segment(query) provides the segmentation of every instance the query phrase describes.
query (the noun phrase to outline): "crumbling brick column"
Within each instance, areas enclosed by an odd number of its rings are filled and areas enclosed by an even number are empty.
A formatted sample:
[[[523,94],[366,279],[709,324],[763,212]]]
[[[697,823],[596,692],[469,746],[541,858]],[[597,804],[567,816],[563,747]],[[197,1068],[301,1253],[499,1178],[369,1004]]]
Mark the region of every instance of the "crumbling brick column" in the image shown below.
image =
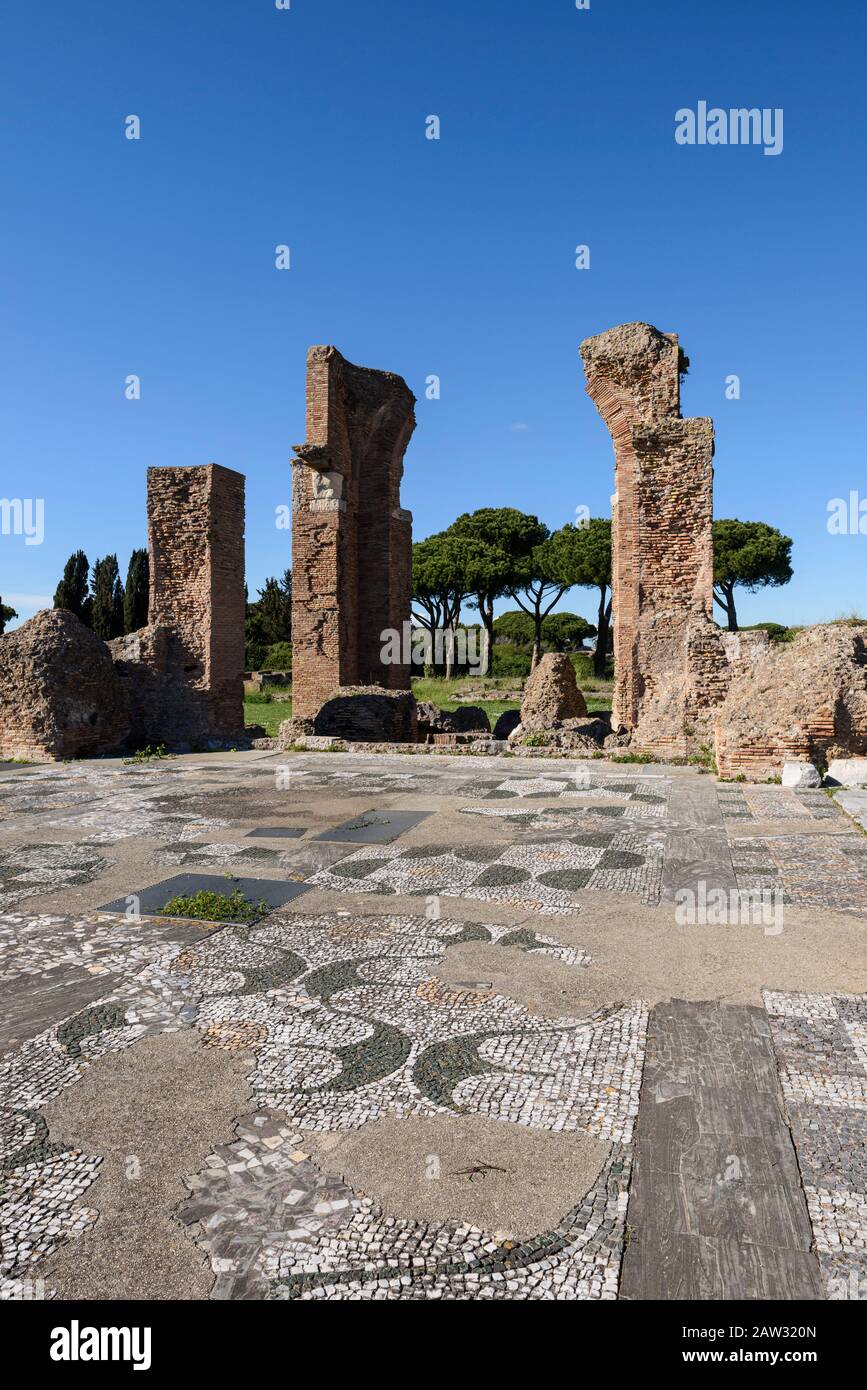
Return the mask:
[[[147,477],[148,544],[150,565],[149,622],[143,634],[152,633],[160,650],[158,662],[166,679],[155,694],[156,707],[146,721],[174,733],[174,739],[203,740],[226,738],[243,731],[244,601],[244,476],[212,463],[202,467],[149,467]]]
[[[293,552],[293,718],[311,719],[333,691],[340,687],[371,686],[409,690],[410,667],[381,662],[382,634],[409,621],[411,597],[411,514],[399,505],[404,453],[415,426],[414,396],[400,376],[352,365],[332,346],[312,346],[307,359],[307,443],[296,446],[292,469]]]
[[[712,621],[713,550],[712,545],[713,426],[710,419],[683,419],[680,415],[678,338],[643,323],[623,325],[585,341],[580,347],[587,377],[587,389],[611,434],[615,453],[615,493],[612,518],[612,572],[615,684],[612,726],[638,734],[642,744],[682,751],[696,723],[711,725],[703,716],[703,687],[708,684],[707,710],[725,694],[725,656]],[[692,668],[700,652],[701,683]],[[707,679],[719,670],[720,689]]]

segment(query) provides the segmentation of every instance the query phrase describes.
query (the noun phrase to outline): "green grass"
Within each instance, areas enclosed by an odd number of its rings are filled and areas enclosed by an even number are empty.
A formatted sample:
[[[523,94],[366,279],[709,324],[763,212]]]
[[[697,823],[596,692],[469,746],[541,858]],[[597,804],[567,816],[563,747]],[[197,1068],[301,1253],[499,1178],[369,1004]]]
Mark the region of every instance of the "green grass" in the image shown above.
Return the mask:
[[[471,702],[455,700],[455,696],[458,692],[472,689],[475,684],[489,688],[517,690],[522,682],[518,680],[506,678],[489,679],[475,679],[464,676],[448,681],[442,678],[421,678],[413,680],[412,687],[417,701],[430,701],[447,710],[454,710],[468,703],[477,703],[489,716],[492,726],[501,713],[520,708],[520,700],[477,699]],[[585,696],[588,712],[592,714],[610,711],[613,682],[597,680],[592,677],[578,682]]]
[[[291,699],[278,701],[245,698],[244,705],[244,718],[245,724],[258,724],[265,728],[267,736],[276,737],[281,722],[290,718],[292,714],[292,704]]]

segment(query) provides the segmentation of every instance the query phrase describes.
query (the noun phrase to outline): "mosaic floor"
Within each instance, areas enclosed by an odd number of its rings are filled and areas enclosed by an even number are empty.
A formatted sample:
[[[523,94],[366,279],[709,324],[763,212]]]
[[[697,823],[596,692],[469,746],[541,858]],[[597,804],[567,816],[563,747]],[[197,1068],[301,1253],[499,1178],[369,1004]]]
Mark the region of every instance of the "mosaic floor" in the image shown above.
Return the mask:
[[[717,791],[720,808],[725,822],[794,820],[801,819],[833,820],[840,815],[832,801],[822,790],[797,791],[779,786],[734,786],[730,784],[717,784]]]
[[[658,902],[664,848],[625,833],[602,830],[555,840],[528,841],[507,847],[484,845],[456,848],[444,844],[406,849],[383,846],[356,852],[332,868],[311,876],[310,885],[339,891],[351,884],[355,891],[422,896],[433,894],[492,902],[509,901],[525,910],[542,914],[569,914],[581,911],[575,895],[578,890],[595,889],[637,894],[644,903]]]
[[[505,777],[468,777],[465,772],[457,773],[445,767],[441,774],[420,774],[387,772],[311,771],[289,764],[288,776],[301,794],[311,791],[332,791],[350,794],[377,795],[391,792],[441,796],[464,796],[475,799],[504,800],[579,798],[591,800],[612,798],[632,804],[636,814],[661,818],[665,813],[669,780],[657,775],[653,777],[633,777],[603,774],[582,765],[577,769],[530,776],[518,772]]]
[[[859,833],[828,836],[794,835],[734,839],[731,843],[732,861],[739,889],[780,889],[786,904],[826,908],[859,913],[867,913],[867,837]]]
[[[4,910],[24,900],[45,893],[49,888],[65,884],[82,884],[94,882],[111,862],[97,851],[82,845],[33,844],[0,850],[0,909]]]
[[[767,992],[765,998],[780,1069],[781,1082],[801,1172],[823,1280],[829,1299],[867,1299],[867,998],[860,996],[784,995]]]
[[[264,1279],[273,1297],[380,1297],[384,1277],[390,1296],[494,1296],[500,1284],[523,1288],[526,1296],[612,1297],[624,1226],[629,1143],[637,1109],[646,1011],[639,1001],[577,1020],[546,1021],[494,992],[446,989],[434,974],[448,946],[469,940],[555,958],[570,967],[588,967],[588,954],[531,931],[414,917],[274,916],[255,928],[226,928],[192,947],[169,949],[91,1006],[23,1044],[0,1068],[1,1275],[10,1293],[33,1265],[98,1217],[94,1209],[78,1204],[98,1174],[100,1158],[50,1141],[39,1110],[107,1052],[130,1047],[155,1032],[195,1026],[207,1048],[243,1049],[254,1055],[250,1081],[260,1111],[239,1123],[239,1139],[206,1158],[203,1173],[188,1178],[192,1196],[179,1213],[211,1256],[219,1279],[214,1296],[239,1296]],[[512,1124],[559,1131],[578,1130],[612,1142],[612,1157],[595,1188],[553,1231],[504,1251],[489,1234],[400,1223],[315,1168],[299,1149],[304,1133],[360,1127],[384,1115],[484,1115]],[[54,942],[65,960],[69,954],[53,920],[40,959],[46,968]],[[253,1263],[230,1256],[238,1245],[255,1252]],[[228,1208],[240,1231],[213,1219]],[[262,1176],[263,1188],[251,1190],[250,1173]]]
[[[99,1239],[108,1147],[50,1119],[52,1107],[112,1058],[141,1056],[157,1039],[195,1041],[210,1067],[242,1064],[245,1097],[176,1177],[171,1223],[211,1265],[213,1299],[615,1299],[621,1294],[647,1045],[653,1043],[639,970],[619,990],[618,965],[663,920],[674,933],[673,891],[688,875],[717,873],[742,888],[782,888],[786,904],[816,910],[808,949],[825,969],[827,928],[836,916],[858,924],[867,906],[867,841],[826,794],[715,783],[688,770],[626,774],[607,767],[498,760],[356,756],[264,754],[0,770],[0,987],[6,1005],[0,1063],[0,1298],[53,1297],[54,1285],[34,1286],[59,1252]],[[864,992],[800,990],[763,955],[755,968],[753,1014],[762,998],[780,1105],[800,1166],[802,1211],[824,1297],[867,1299],[867,1006]],[[503,1136],[604,1146],[587,1179],[558,1178],[563,1201],[520,1233],[493,1221],[399,1213],[372,1183],[351,1178],[331,1143],[368,1142],[378,1125],[491,1125]],[[305,887],[305,895],[244,928],[97,912],[97,906],[161,882],[173,868],[209,872],[221,892],[234,875]],[[328,837],[372,807],[401,826],[392,843],[360,845]],[[696,978],[697,999],[716,989],[725,958],[745,952],[722,928]],[[496,1142],[485,1165],[471,1145],[462,1156],[468,1203],[498,1161]],[[743,824],[801,820],[803,833],[743,835]],[[518,1162],[495,1171],[510,1192],[535,1176]],[[417,903],[390,916],[369,894],[406,895]],[[719,1027],[736,1029],[751,1010],[722,1008]],[[588,1006],[574,1007],[601,973],[607,984]],[[537,1007],[538,988],[556,990],[557,1008]],[[787,960],[788,928],[768,946]],[[388,1172],[409,1161],[397,1138]],[[733,1073],[748,1108],[750,1077]],[[613,952],[600,921],[621,931]],[[398,810],[426,816],[404,829]]]

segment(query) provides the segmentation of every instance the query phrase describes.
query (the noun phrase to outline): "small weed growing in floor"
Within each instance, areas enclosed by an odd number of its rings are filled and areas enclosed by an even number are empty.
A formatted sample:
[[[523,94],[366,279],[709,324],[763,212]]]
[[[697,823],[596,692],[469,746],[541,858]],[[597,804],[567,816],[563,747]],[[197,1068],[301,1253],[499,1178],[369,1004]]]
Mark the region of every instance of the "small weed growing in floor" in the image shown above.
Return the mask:
[[[688,765],[697,767],[700,771],[717,773],[713,751],[709,745],[702,744],[698,753],[689,756],[687,760]]]
[[[123,760],[125,765],[140,764],[145,764],[155,760],[166,760],[169,756],[164,745],[161,744],[154,748],[149,745],[136,751],[131,757]]]
[[[271,911],[264,900],[254,903],[247,899],[241,889],[237,888],[230,893],[222,893],[211,890],[202,890],[191,896],[177,895],[166,902],[160,911],[167,915],[209,921],[254,922]]]
[[[628,753],[612,754],[609,759],[612,763],[648,764],[654,761],[653,756],[647,753]]]

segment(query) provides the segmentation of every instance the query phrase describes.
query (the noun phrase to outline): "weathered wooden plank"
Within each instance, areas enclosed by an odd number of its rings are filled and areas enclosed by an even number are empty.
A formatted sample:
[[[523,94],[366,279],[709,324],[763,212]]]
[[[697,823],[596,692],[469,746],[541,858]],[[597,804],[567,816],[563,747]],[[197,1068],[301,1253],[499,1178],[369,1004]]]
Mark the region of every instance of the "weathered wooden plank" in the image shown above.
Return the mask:
[[[767,1021],[762,1009],[691,1001],[670,1001],[651,1010],[636,1139],[636,1152],[628,1214],[630,1237],[624,1257],[620,1296],[629,1299],[821,1298],[818,1263],[811,1251],[812,1234],[791,1139],[785,1120]]]

